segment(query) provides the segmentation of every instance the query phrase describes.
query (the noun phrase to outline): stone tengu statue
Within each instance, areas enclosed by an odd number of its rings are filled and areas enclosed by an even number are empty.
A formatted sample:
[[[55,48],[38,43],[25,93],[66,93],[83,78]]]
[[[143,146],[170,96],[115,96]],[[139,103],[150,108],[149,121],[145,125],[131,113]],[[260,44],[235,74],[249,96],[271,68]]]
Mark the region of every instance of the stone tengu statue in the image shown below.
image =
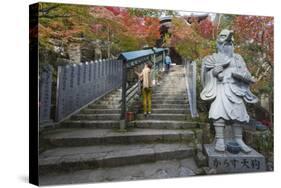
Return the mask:
[[[250,84],[255,82],[255,79],[250,74],[242,57],[238,54],[234,53],[233,35],[233,31],[227,30],[222,30],[217,39],[217,53],[204,57],[202,65],[202,79],[203,89],[200,95],[202,100],[208,100],[212,101],[209,112],[209,119],[213,121],[216,133],[215,138],[215,151],[225,151],[224,127],[226,123],[231,125],[232,129],[233,140],[238,143],[242,151],[247,153],[252,150],[242,141],[242,131],[243,125],[249,121],[249,117],[244,103],[256,103],[258,100],[256,96],[252,94],[249,88]]]

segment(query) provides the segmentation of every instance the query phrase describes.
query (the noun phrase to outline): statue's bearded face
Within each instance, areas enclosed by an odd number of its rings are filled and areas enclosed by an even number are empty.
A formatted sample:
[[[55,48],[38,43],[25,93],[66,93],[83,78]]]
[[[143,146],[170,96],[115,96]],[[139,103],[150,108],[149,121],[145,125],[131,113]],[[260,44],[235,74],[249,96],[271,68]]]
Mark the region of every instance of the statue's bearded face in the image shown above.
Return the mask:
[[[233,42],[234,41],[233,36],[233,31],[227,30],[222,30],[217,39],[217,43],[218,51],[225,54],[229,56],[232,56],[234,51],[234,47]]]
[[[224,43],[222,47],[222,51],[220,51],[230,57],[232,57],[234,52],[234,47],[232,43]]]

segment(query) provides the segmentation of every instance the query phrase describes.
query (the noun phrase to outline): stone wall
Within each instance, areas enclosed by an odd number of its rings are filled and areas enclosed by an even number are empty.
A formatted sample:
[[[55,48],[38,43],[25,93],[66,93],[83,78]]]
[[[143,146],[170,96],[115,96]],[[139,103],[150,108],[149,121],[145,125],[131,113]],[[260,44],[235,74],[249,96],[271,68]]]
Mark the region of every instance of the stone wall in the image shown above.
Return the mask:
[[[266,94],[262,94],[260,98],[260,105],[268,111],[269,111],[269,96]]]
[[[81,61],[81,51],[80,46],[81,48],[80,44],[76,43],[72,43],[70,44],[69,45],[67,51],[68,52],[70,61],[74,63],[80,63]]]

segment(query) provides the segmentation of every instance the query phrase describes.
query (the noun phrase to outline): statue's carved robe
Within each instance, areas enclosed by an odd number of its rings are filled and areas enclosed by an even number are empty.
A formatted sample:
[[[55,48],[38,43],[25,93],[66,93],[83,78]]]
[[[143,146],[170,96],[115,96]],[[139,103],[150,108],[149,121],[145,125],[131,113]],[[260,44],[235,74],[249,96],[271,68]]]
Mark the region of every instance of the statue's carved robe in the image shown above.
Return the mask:
[[[209,113],[209,119],[217,120],[221,118],[225,120],[231,120],[241,122],[249,122],[249,117],[244,102],[251,103],[256,103],[258,100],[256,96],[252,94],[249,88],[249,83],[243,81],[235,78],[232,75],[233,72],[239,73],[250,74],[243,59],[239,54],[234,54],[232,58],[224,56],[229,62],[223,69],[223,79],[218,81],[218,78],[213,75],[213,68],[224,63],[218,63],[222,61],[221,58],[218,58],[218,54],[214,54],[204,58],[202,66],[202,79],[204,88],[201,93],[200,96],[202,100],[214,100],[211,105]]]

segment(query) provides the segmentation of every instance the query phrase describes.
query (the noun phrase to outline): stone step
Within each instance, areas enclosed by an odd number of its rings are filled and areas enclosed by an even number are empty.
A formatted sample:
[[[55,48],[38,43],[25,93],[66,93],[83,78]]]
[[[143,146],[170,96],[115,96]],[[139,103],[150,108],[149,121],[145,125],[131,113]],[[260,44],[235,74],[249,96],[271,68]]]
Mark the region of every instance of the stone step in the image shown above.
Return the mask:
[[[182,82],[185,80],[185,76],[183,75],[178,75],[176,76],[172,76],[164,77],[161,81],[160,79],[160,83],[163,82],[161,83],[170,82],[177,81],[181,83]]]
[[[95,109],[88,108],[81,110],[80,114],[81,113],[82,114],[120,114],[121,110],[119,109]]]
[[[119,94],[112,94],[104,96],[102,99],[112,98],[121,97],[121,93],[117,93]]]
[[[164,93],[173,93],[171,94],[177,93],[181,93],[179,94],[184,93],[186,93],[186,89],[170,89],[161,88],[153,90],[152,94],[153,92],[153,94],[156,93],[161,93],[159,92]]]
[[[104,98],[101,100],[97,102],[103,101],[107,101],[116,102],[120,102],[118,101],[122,98],[120,97],[109,97],[111,98],[107,97],[109,98]]]
[[[177,105],[184,104],[186,106],[188,102],[188,100],[186,99],[180,99],[174,100],[176,99],[171,99],[171,98],[173,97],[169,97],[170,99],[169,99],[165,98],[161,98],[153,96],[152,97],[152,105],[165,104],[179,104]],[[120,104],[112,103],[108,102],[104,102],[102,103],[98,103],[92,104],[88,106],[88,109],[116,109],[120,108]]]
[[[186,92],[187,91],[177,92],[173,91],[169,92],[165,91],[155,91],[151,93],[153,94],[151,95],[159,95],[174,96],[178,96],[187,95]]]
[[[173,77],[171,76],[178,75],[182,75],[184,72],[184,68],[183,70],[179,69],[173,69],[173,68],[168,71],[170,72],[165,72],[164,76],[161,78]]]
[[[102,100],[115,99],[119,98],[120,100],[122,95],[120,93],[119,95],[115,95],[105,96],[102,98]]]
[[[184,84],[179,84],[176,82],[170,85],[170,84],[163,83],[162,85],[161,85],[152,89],[156,90],[158,89],[171,90],[186,90],[186,86],[185,84],[183,85]]]
[[[152,108],[158,109],[165,108],[177,109],[179,108],[183,109],[181,108],[188,108],[188,105],[186,104],[153,104],[152,102]]]
[[[119,95],[122,93],[122,89],[120,87],[120,90],[113,92],[106,96]]]
[[[177,89],[178,88],[185,88],[186,86],[186,82],[184,80],[180,80],[176,79],[177,80],[163,81],[163,80],[159,82],[160,83],[153,88],[167,88],[169,87]]]
[[[172,83],[163,83],[159,85],[161,86],[154,89],[176,89],[176,90],[180,89],[184,90],[186,89],[186,85],[184,84],[179,83],[176,81]]]
[[[152,114],[154,113],[161,114],[165,114],[169,113],[174,114],[183,114],[190,115],[190,112],[188,108],[177,109],[165,108],[167,109],[163,108],[161,109],[152,109]]]
[[[177,89],[175,88],[185,88],[186,86],[186,84],[185,79],[177,79],[175,80],[163,81],[163,80],[158,83],[160,84],[155,87],[158,88],[163,88],[161,87],[167,88],[169,87]]]
[[[172,80],[176,80],[183,79],[185,78],[185,74],[181,72],[182,73],[176,74],[169,74],[161,78],[164,79],[166,81]]]
[[[178,81],[165,81],[167,82],[160,81],[160,85],[156,85],[154,88],[156,89],[161,88],[172,88],[177,89],[182,88],[186,88],[186,85],[185,81],[181,81],[177,80]]]
[[[91,104],[87,107],[90,109],[120,109],[120,105],[106,104],[98,104],[94,103],[96,104]]]
[[[184,90],[172,89],[157,89],[152,91],[154,92],[152,93],[173,93],[171,94],[178,93],[186,93],[186,92],[185,88]]]
[[[156,179],[170,178],[181,177],[187,177],[196,175],[196,173],[198,166],[192,156],[188,158],[173,160],[164,160],[139,164],[122,166],[109,168],[101,168],[97,169],[83,170],[72,172],[67,172],[59,174],[56,173],[52,174],[47,174],[39,176],[40,180],[40,186],[51,185],[63,185],[71,183],[88,183],[92,183],[114,181],[123,181],[151,179],[155,180]]]
[[[115,94],[111,95],[108,95],[101,98],[102,100],[106,99],[117,98],[121,98],[121,94]]]
[[[120,88],[112,92],[105,96],[115,95],[116,94],[121,94],[122,91],[121,86]]]
[[[119,103],[120,99],[116,100],[113,100],[115,101],[109,100],[104,100],[98,101],[92,105],[96,104],[97,105],[110,105],[117,106],[121,103]]]
[[[175,86],[175,84],[176,84],[178,83],[169,84],[165,84],[167,83],[163,84],[159,87],[154,89],[156,90],[156,89],[171,90],[186,90],[186,86],[185,85],[181,85],[181,84]]]
[[[152,95],[152,100],[156,100],[154,101],[158,100],[160,101],[171,100],[179,100],[188,101],[188,98],[184,96],[170,96],[156,95]]]
[[[136,120],[131,122],[130,122],[127,124],[131,127],[138,128],[143,128],[160,129],[183,129],[196,128],[200,126],[195,122],[181,121],[163,120]]]
[[[174,81],[170,81],[162,82],[164,81],[160,82],[160,83],[157,88],[164,88],[166,89],[171,88],[178,89],[182,88],[186,88],[186,84],[185,80],[172,80]]]
[[[187,95],[176,95],[172,96],[160,94],[152,94],[152,99],[156,99],[154,100],[158,99],[165,100],[165,99],[170,100],[184,100],[182,99],[186,100],[188,99]]]
[[[136,128],[140,128],[167,129],[183,129],[194,128],[199,127],[199,124],[194,122],[183,121],[167,120],[159,120],[146,119],[142,120],[137,120],[130,122],[128,122],[127,126],[128,128],[132,127]],[[95,129],[99,128],[104,129],[118,129],[120,126],[120,121],[118,120],[67,120],[69,121],[62,122],[61,125],[62,128],[91,128]]]
[[[160,90],[161,91],[169,91],[169,92],[173,91],[178,92],[179,91],[183,92],[187,89],[183,88],[181,88],[175,87],[177,88],[173,87],[165,86],[159,86],[161,87],[154,88],[152,89],[153,93]]]
[[[72,171],[84,169],[90,169],[121,166],[137,164],[149,162],[154,162],[158,160],[162,160],[181,159],[191,157],[193,154],[193,148],[186,144],[136,144],[132,145],[103,145],[95,146],[73,147],[65,147],[48,150],[44,152],[39,155],[39,175],[46,174],[55,172],[68,171]]]
[[[154,86],[155,89],[162,88],[168,89],[169,88],[177,89],[182,88],[186,88],[186,83],[182,81],[180,81],[176,80],[178,81],[174,81],[162,82],[161,84],[161,81],[159,86],[158,84],[155,88]]]
[[[166,85],[171,85],[171,87],[185,86],[185,78],[165,78],[161,80],[159,80],[159,84],[156,86],[161,87],[162,87]]]
[[[184,71],[182,70],[178,70],[180,69],[176,70],[171,70],[171,72],[170,72],[163,77],[161,78],[165,79],[173,77],[182,77],[180,76],[184,75]]]
[[[120,114],[77,114],[73,116],[70,118],[73,120],[119,120],[120,118]]]
[[[189,102],[186,100],[174,100],[160,99],[154,99],[153,97],[152,104],[186,104]]]
[[[61,123],[61,127],[66,128],[101,128],[106,129],[119,128],[120,126],[120,121],[118,120],[68,120],[66,121]]]
[[[183,74],[179,74],[181,75],[172,75],[174,76],[170,75],[162,77],[161,81],[166,82],[176,81],[176,80],[180,81],[185,80],[185,75]]]
[[[186,80],[185,76],[177,76],[175,77],[165,77],[160,80],[160,86],[162,82],[163,83],[172,83],[176,81],[177,83],[184,84],[185,79]]]
[[[164,84],[157,88],[154,89],[157,90],[161,90],[159,89],[166,90],[178,90],[176,91],[181,90],[186,90],[186,86],[185,85],[183,86],[177,85],[175,86],[176,83],[175,83],[172,85]]]
[[[166,114],[158,114],[152,113],[145,116],[144,114],[138,114],[137,116],[137,120],[170,120],[175,121],[173,120],[178,120],[182,121],[187,120],[191,118],[190,115],[182,114],[170,114],[172,113]]]
[[[186,143],[192,141],[194,135],[193,131],[189,130],[172,130],[150,129],[130,129],[126,132],[121,132],[117,130],[107,129],[72,129],[58,129],[47,132],[44,136],[44,140],[52,146],[57,147],[68,147],[85,146],[94,145],[117,144],[125,144],[148,143],[161,143],[184,142]]]
[[[169,74],[161,78],[164,80],[168,80],[178,78],[184,78],[185,75],[184,72],[181,72],[176,74],[172,73],[174,74]]]

